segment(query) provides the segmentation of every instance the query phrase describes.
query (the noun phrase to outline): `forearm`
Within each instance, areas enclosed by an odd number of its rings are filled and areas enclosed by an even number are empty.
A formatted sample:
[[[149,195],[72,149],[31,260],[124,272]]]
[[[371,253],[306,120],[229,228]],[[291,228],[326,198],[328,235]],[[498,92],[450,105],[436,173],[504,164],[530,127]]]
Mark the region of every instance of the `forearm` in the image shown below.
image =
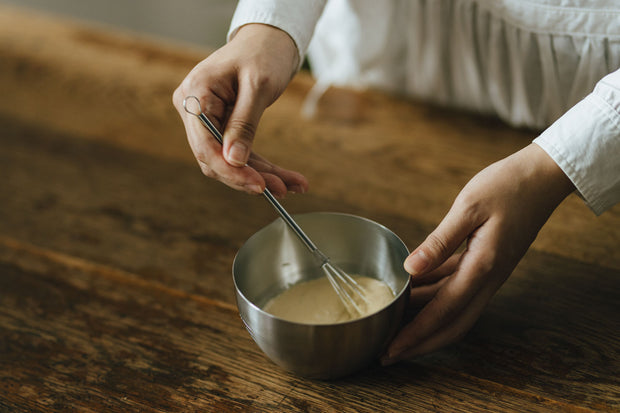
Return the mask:
[[[299,67],[303,61],[317,22],[324,8],[326,0],[240,0],[232,20],[227,39],[231,40],[242,26],[252,23],[259,23],[278,28],[288,34],[293,40],[297,48]]]
[[[249,42],[254,50],[267,55],[275,51],[277,52],[277,61],[281,64],[290,67],[291,77],[296,73],[298,67],[301,63],[299,59],[298,49],[294,41],[290,35],[284,31],[276,27],[260,23],[250,23],[239,28],[234,34],[229,41],[233,41],[242,43]]]
[[[572,181],[579,194],[596,214],[600,214],[620,200],[620,70],[603,78],[592,93],[572,108],[533,141],[543,149]]]
[[[535,144],[530,144],[515,154],[515,167],[521,170],[515,173],[522,175],[524,182],[532,183],[531,188],[535,188],[539,193],[540,206],[548,209],[550,214],[570,193],[575,191],[575,186],[569,178],[553,159],[541,148]]]

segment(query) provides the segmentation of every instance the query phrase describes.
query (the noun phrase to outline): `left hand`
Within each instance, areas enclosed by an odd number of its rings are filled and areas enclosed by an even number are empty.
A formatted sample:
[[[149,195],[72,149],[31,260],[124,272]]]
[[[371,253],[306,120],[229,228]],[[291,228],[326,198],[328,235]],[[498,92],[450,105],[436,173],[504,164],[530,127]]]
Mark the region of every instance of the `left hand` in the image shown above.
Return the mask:
[[[537,144],[531,144],[516,153],[484,169],[469,181],[457,197],[451,209],[439,225],[405,261],[405,269],[412,275],[411,306],[423,308],[397,335],[381,360],[384,365],[439,349],[460,339],[474,324],[491,298],[505,281],[523,256],[550,215],[566,196],[574,190],[574,186],[552,159]],[[467,242],[464,251],[454,254],[463,241]]]

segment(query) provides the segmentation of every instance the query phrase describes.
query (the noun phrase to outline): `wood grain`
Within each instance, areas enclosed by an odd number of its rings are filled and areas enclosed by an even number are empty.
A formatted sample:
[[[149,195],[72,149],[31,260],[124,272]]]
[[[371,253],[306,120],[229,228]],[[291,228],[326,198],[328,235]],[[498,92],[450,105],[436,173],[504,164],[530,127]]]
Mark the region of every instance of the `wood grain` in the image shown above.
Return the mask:
[[[538,132],[512,129],[493,119],[396,99],[379,93],[361,93],[340,89],[332,89],[321,99],[316,118],[307,120],[300,115],[301,105],[313,80],[302,72],[283,95],[265,114],[258,131],[255,150],[286,167],[301,171],[309,178],[312,193],[382,213],[420,221],[432,227],[439,222],[464,184],[482,168],[529,144]],[[4,91],[0,104],[0,114],[85,139],[95,139],[162,158],[172,158],[196,164],[185,140],[183,126],[170,102],[172,92],[191,68],[210,52],[182,45],[148,41],[128,34],[97,30],[73,22],[54,19],[2,5],[0,9],[0,90]],[[532,248],[620,269],[620,234],[620,206],[596,218],[575,194],[560,206],[540,233]],[[579,248],[581,241],[590,245],[587,249]]]
[[[471,366],[462,370],[445,368],[434,362],[411,362],[387,369],[373,368],[354,376],[334,382],[309,381],[283,372],[264,357],[246,333],[233,307],[218,305],[199,296],[144,282],[139,276],[3,238],[0,243],[0,286],[4,293],[0,323],[6,333],[2,341],[0,388],[4,394],[0,406],[9,409],[64,411],[120,411],[143,409],[158,411],[269,411],[278,410],[327,411],[538,411],[561,410],[588,411],[561,401],[471,375]],[[596,408],[612,407],[600,402]],[[503,369],[502,374],[511,376],[509,369]]]
[[[573,195],[558,208],[534,245],[462,343],[390,368],[372,367],[356,375],[332,382],[312,381],[286,373],[265,358],[244,329],[236,311],[230,265],[237,250],[250,235],[276,218],[273,209],[261,198],[238,193],[201,175],[185,140],[182,125],[170,102],[171,92],[188,70],[209,52],[96,29],[0,5],[0,275],[0,411],[306,411],[310,412],[441,411],[620,411],[620,307],[617,300],[620,276],[620,208],[616,207],[597,218]],[[283,96],[263,117],[255,147],[259,152],[288,167],[303,171],[311,180],[311,192],[286,198],[285,207],[296,213],[323,210],[352,213],[378,221],[395,231],[412,250],[435,227],[464,183],[486,165],[528,144],[536,132],[511,129],[495,120],[398,99],[378,93],[332,89],[321,99],[316,120],[300,117],[300,107],[313,80],[300,73]]]

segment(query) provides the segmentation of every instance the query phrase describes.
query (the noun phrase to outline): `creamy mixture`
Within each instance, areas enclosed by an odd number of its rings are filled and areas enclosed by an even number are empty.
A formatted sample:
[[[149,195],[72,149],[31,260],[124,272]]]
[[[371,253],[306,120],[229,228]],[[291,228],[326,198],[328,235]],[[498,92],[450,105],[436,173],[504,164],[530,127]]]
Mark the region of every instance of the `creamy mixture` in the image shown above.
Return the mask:
[[[369,304],[362,302],[358,303],[363,315],[351,315],[341,301],[326,276],[294,285],[273,298],[263,307],[264,311],[287,320],[301,323],[314,324],[331,324],[350,320],[374,313],[388,305],[394,298],[394,294],[388,285],[374,278],[352,275],[363,290]]]

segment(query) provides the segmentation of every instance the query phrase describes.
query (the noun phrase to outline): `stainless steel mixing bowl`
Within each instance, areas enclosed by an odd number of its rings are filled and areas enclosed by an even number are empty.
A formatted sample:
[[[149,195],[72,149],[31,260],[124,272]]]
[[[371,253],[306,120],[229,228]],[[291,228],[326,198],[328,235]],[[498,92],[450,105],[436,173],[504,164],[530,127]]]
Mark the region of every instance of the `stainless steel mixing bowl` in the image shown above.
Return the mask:
[[[288,371],[310,378],[331,379],[348,375],[365,367],[378,357],[400,324],[409,292],[409,277],[402,264],[408,253],[406,246],[397,236],[385,227],[370,220],[351,215],[334,213],[310,213],[293,216],[298,223],[321,250],[330,256],[332,262],[348,273],[373,277],[387,283],[395,294],[394,300],[384,309],[363,318],[341,323],[325,325],[302,324],[281,319],[263,311],[261,307],[272,297],[298,282],[324,276],[315,259],[280,217],[253,235],[240,249],[233,263],[233,276],[240,315],[254,341],[270,359]]]

